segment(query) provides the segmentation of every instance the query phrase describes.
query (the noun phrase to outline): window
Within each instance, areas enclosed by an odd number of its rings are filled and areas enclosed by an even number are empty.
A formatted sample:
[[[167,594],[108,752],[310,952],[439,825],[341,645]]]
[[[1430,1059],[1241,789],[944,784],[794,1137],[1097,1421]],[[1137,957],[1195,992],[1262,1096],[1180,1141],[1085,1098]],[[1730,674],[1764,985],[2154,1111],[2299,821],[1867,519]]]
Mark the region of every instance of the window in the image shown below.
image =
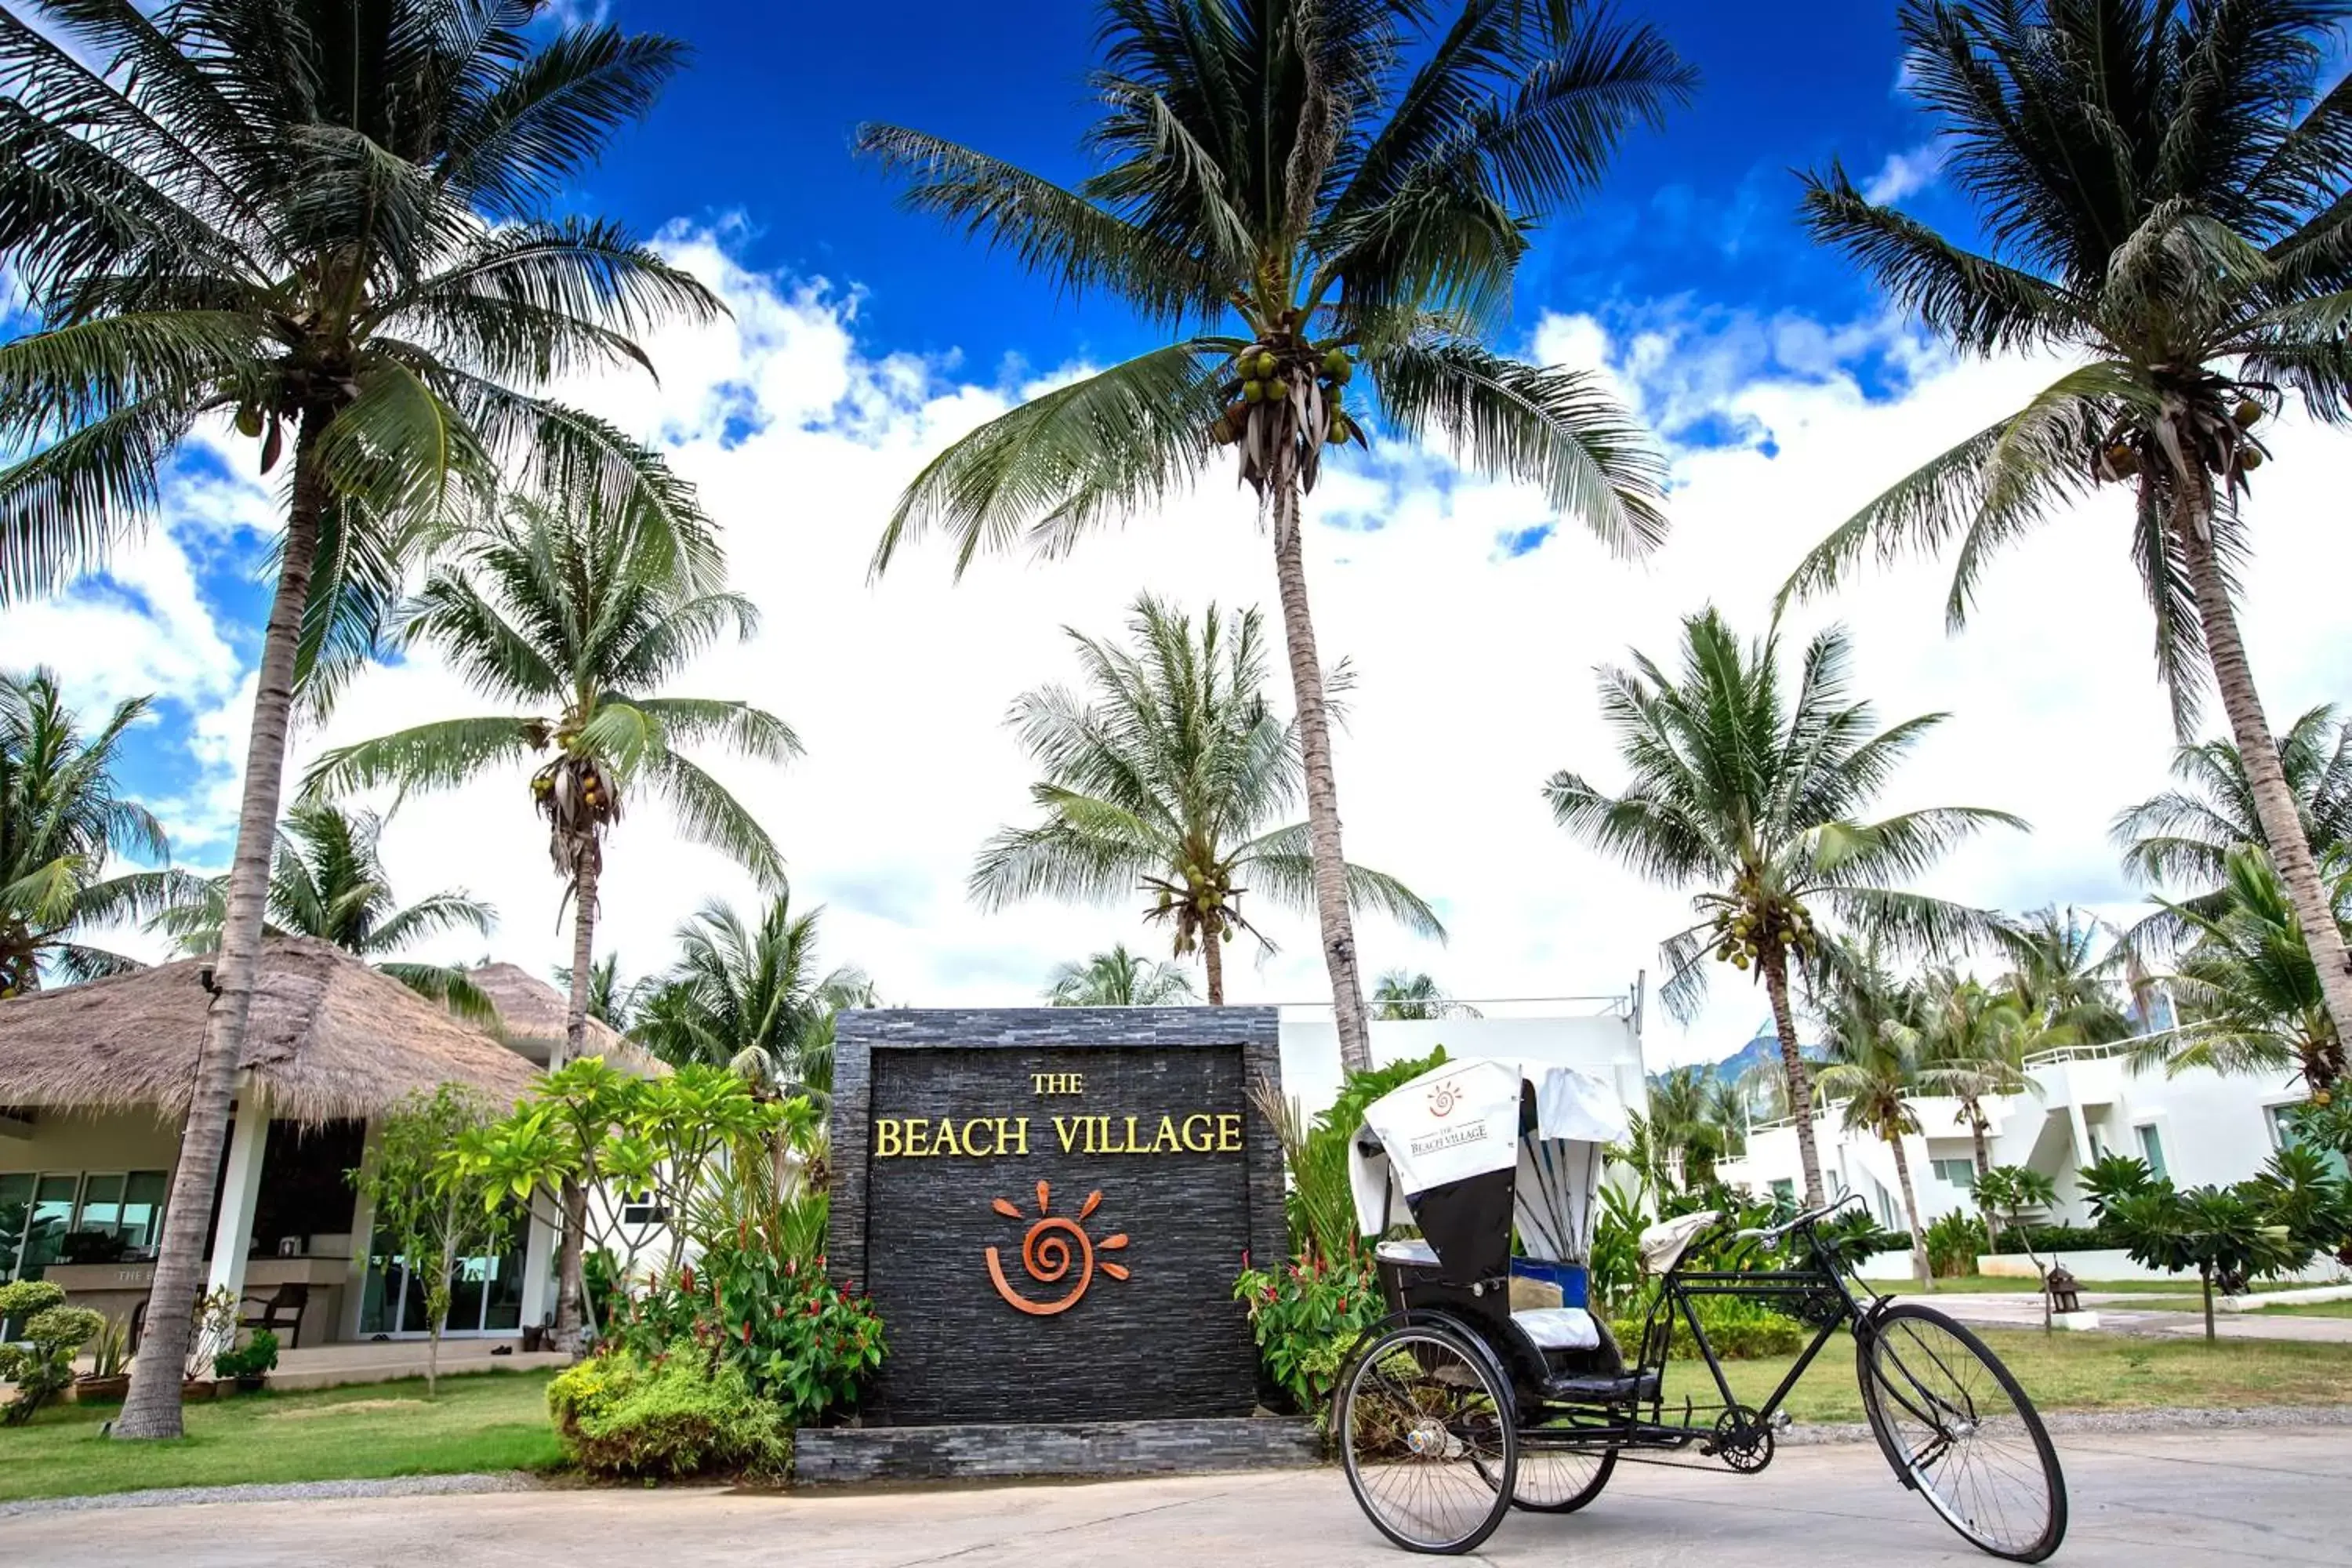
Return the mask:
[[[1795,1201],[1795,1184],[1792,1179],[1777,1179],[1769,1184],[1775,1205],[1785,1208],[1793,1207]]]
[[[1976,1175],[1973,1159],[1967,1157],[1932,1159],[1930,1163],[1934,1175],[1948,1184],[1961,1190],[1972,1190]]]
[[[2153,1122],[2137,1125],[2136,1131],[2140,1155],[2153,1175],[2160,1181],[2168,1177],[2160,1133]]]
[[[625,1196],[621,1208],[620,1220],[623,1225],[642,1226],[664,1224],[668,1220],[668,1212],[665,1206],[653,1201],[651,1194],[643,1193]]]
[[[2284,1149],[2304,1146],[2305,1141],[2294,1126],[2293,1114],[2301,1108],[2301,1101],[2269,1106],[2264,1109],[2265,1127],[2273,1148]],[[2344,1156],[2332,1150],[2323,1151],[2332,1171],[2340,1177],[2346,1173],[2347,1167]]]

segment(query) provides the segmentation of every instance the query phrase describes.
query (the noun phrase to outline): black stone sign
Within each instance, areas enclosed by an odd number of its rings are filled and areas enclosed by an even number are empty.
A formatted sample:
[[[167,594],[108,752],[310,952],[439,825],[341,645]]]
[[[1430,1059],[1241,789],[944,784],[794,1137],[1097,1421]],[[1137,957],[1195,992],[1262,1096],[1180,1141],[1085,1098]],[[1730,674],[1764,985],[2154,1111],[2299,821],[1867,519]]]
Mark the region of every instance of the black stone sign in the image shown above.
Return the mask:
[[[1260,1078],[1279,1085],[1277,1016],[1269,1007],[845,1012],[837,1022],[829,1253],[832,1273],[870,1293],[886,1327],[888,1357],[862,1409],[869,1424],[1099,1421],[1247,1415],[1255,1399],[1257,1355],[1231,1286],[1245,1249],[1268,1265],[1285,1260],[1287,1244],[1278,1144],[1249,1093]]]

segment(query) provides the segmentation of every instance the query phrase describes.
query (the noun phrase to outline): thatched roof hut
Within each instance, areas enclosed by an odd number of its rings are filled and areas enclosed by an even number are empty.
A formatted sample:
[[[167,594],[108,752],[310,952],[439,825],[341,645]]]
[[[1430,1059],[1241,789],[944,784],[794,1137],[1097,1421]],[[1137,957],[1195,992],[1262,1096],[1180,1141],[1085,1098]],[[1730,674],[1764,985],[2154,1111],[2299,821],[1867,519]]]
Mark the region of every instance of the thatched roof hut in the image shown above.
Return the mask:
[[[241,1065],[265,1086],[273,1116],[313,1123],[373,1115],[447,1080],[469,1084],[503,1107],[516,1100],[529,1086],[532,1067],[522,1057],[339,948],[307,938],[271,936],[265,941]],[[152,1110],[174,1121],[184,1113],[194,1079],[211,997],[205,984],[212,958],[173,962],[125,975],[0,1001],[0,1105]]]
[[[499,962],[469,971],[468,978],[491,1000],[499,1016],[500,1033],[512,1047],[543,1067],[564,1044],[569,1008],[568,999],[550,984],[517,965]],[[586,1020],[587,1038],[583,1054],[602,1057],[610,1067],[646,1079],[667,1073],[667,1067],[604,1023],[592,1016]]]

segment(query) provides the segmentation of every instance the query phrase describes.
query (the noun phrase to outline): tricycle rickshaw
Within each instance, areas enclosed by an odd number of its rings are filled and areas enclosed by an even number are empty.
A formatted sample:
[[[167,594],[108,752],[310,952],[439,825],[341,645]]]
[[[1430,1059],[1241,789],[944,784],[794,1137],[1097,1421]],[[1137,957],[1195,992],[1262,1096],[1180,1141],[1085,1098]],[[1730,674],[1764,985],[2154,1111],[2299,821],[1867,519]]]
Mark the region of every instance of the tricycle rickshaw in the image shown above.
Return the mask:
[[[1786,1395],[1841,1327],[1851,1331],[1868,1426],[1900,1481],[1967,1540],[1996,1556],[2037,1563],[2056,1551],[2067,1524],[2064,1480],[2045,1428],[2015,1378],[1969,1329],[1924,1306],[1886,1299],[1859,1282],[1819,1226],[1851,1198],[1751,1231],[1710,1212],[1664,1220],[1642,1233],[1643,1266],[1658,1283],[1631,1363],[1587,1289],[1593,1200],[1603,1177],[1602,1147],[1625,1136],[1627,1119],[1612,1089],[1570,1068],[1470,1059],[1444,1064],[1373,1102],[1349,1151],[1356,1206],[1391,1311],[1360,1340],[1334,1392],[1333,1429],[1351,1489],[1374,1525],[1411,1551],[1459,1554],[1481,1544],[1510,1509],[1570,1513],[1598,1497],[1619,1462],[1664,1462],[1686,1449],[1748,1475],[1770,1463]],[[1817,1331],[1780,1384],[1752,1409],[1737,1399],[1692,1303],[1723,1294],[1768,1303]],[[1678,1321],[1708,1373],[1707,1398],[1667,1404],[1664,1376]],[[1788,1246],[1786,1267],[1682,1268],[1685,1255],[1728,1246],[1736,1265]],[[1391,1236],[1410,1219],[1418,1237]]]

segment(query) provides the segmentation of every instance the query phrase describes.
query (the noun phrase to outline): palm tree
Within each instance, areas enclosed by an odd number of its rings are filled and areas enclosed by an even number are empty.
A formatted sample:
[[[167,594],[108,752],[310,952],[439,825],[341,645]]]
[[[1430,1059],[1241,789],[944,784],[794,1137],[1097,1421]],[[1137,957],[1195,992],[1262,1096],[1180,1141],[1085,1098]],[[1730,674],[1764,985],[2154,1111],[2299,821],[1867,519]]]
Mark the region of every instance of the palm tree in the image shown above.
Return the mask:
[[[1921,1290],[1933,1290],[1933,1279],[1904,1139],[1922,1130],[1910,1099],[1921,1089],[1923,1066],[1918,1001],[1916,992],[1888,973],[1875,952],[1835,942],[1824,950],[1816,994],[1824,1024],[1823,1056],[1816,1083],[1825,1103],[1843,1106],[1843,1126],[1879,1137],[1891,1151],[1912,1245],[1915,1275]]]
[[[2133,1057],[2139,1065],[2161,1063],[2169,1074],[2200,1067],[2222,1073],[2273,1073],[2292,1069],[2304,1079],[2315,1103],[2327,1105],[2347,1066],[2343,1037],[2335,1026],[2299,915],[2260,846],[2241,844],[2224,858],[2225,903],[2211,915],[2173,906],[2195,937],[2170,982],[2182,1016],[2176,1027],[2137,1044]],[[2352,866],[2340,858],[2328,867],[2333,920],[2339,931],[2352,921]]]
[[[104,561],[111,542],[156,518],[174,454],[198,426],[232,421],[283,486],[287,512],[262,644],[221,953],[131,1394],[115,1436],[179,1436],[182,1374],[219,1159],[252,992],[278,825],[287,735],[298,681],[320,699],[375,647],[377,621],[397,594],[404,558],[500,476],[557,492],[593,488],[659,521],[684,560],[698,555],[708,532],[690,494],[653,454],[606,425],[533,392],[562,375],[646,361],[632,337],[661,320],[707,318],[719,308],[711,294],[610,223],[541,216],[551,198],[571,195],[618,127],[645,111],[683,57],[678,44],[602,27],[538,26],[540,5],[467,0],[212,0],[157,8],[125,0],[36,0],[0,9],[0,260],[24,292],[35,326],[0,349],[0,599],[43,592]]]
[[[870,1004],[872,985],[862,972],[845,967],[820,974],[816,956],[821,908],[794,912],[788,889],[780,889],[762,907],[755,927],[722,900],[710,900],[677,930],[680,958],[655,984],[642,1011],[639,1037],[656,1056],[677,1066],[694,1062],[728,1067],[778,1092],[827,1097],[832,1088],[829,1019],[840,1007]]]
[[[1984,1102],[2033,1091],[2034,1085],[2024,1066],[2029,1046],[2042,1044],[2048,1037],[2030,1024],[2026,1007],[2015,994],[1994,989],[1947,968],[1929,974],[1918,995],[1918,1082],[1958,1100],[1960,1120],[1971,1131],[1975,1175],[1980,1178],[1991,1168],[1989,1145],[1990,1120]],[[1979,1197],[1990,1246],[1998,1237],[1998,1220],[1993,1209]]]
[[[1655,881],[1701,888],[1692,902],[1701,920],[1664,941],[1662,998],[1679,1017],[1694,1016],[1706,987],[1707,953],[1760,975],[1772,1007],[1789,1104],[1796,1117],[1807,1207],[1822,1204],[1809,1068],[1801,1055],[1790,994],[1790,973],[1818,953],[1814,905],[1822,905],[1867,939],[1934,953],[1988,931],[1990,915],[1888,885],[1922,873],[1954,845],[1988,825],[2026,826],[2010,814],[1976,807],[1929,807],[1868,823],[1856,819],[1909,750],[1946,715],[1925,714],[1874,733],[1870,705],[1851,696],[1851,644],[1842,628],[1822,630],[1807,645],[1793,697],[1781,688],[1779,625],[1746,648],[1712,607],[1685,619],[1682,673],[1675,678],[1636,650],[1634,669],[1603,668],[1601,705],[1633,778],[1623,794],[1612,796],[1572,772],[1556,773],[1545,788],[1559,824]]]
[[[1196,996],[1191,979],[1181,967],[1132,954],[1120,942],[1081,962],[1065,963],[1055,971],[1045,996],[1054,1006],[1154,1006],[1190,1003]]]
[[[0,674],[0,999],[40,987],[45,966],[61,979],[76,982],[139,968],[134,961],[84,941],[90,928],[149,915],[176,893],[184,878],[168,868],[108,873],[110,864],[124,856],[167,862],[170,850],[163,827],[143,805],[118,791],[114,774],[123,737],[149,710],[145,698],[120,702],[98,731],[87,734],[64,701],[56,672],[44,668],[26,674]]]
[[[377,969],[464,1016],[486,1023],[496,1022],[496,1005],[470,980],[464,967],[386,958],[418,941],[462,929],[487,936],[497,920],[494,909],[460,889],[436,892],[404,908],[394,895],[380,854],[382,820],[374,812],[304,800],[289,811],[280,833],[269,889],[267,930],[324,941],[373,962]],[[194,884],[193,896],[159,914],[156,922],[185,954],[217,952],[227,901],[226,876]]]
[[[1669,1167],[1679,1176],[1678,1185],[1694,1190],[1712,1180],[1714,1162],[1723,1144],[1710,1116],[1712,1067],[1688,1064],[1650,1077],[1647,1086],[1649,1136],[1654,1158],[1664,1167]]]
[[[2179,784],[2118,814],[2111,831],[2125,851],[2125,868],[2149,886],[2197,889],[2179,902],[2201,914],[2218,915],[2226,904],[2225,860],[2236,846],[2265,843],[2252,782],[2235,744],[2224,737],[2177,747],[2170,770]],[[2323,705],[2304,712],[2277,742],[2279,765],[2313,854],[2323,863],[2352,851],[2352,726],[2339,722],[2334,708]],[[2194,934],[2164,908],[2136,925],[2130,938],[2135,946],[2167,951]]]
[[[2053,905],[2000,922],[1991,931],[1994,946],[2009,959],[2010,968],[2002,983],[2034,1049],[2119,1041],[2133,1032],[2134,1025],[2116,1002],[2111,977],[2120,969],[2137,984],[2133,951],[2126,942],[2102,957],[2096,952],[2102,922],[2072,906],[2063,910]]]
[[[2319,976],[2339,1035],[2352,1028],[2352,971],[2252,675],[2234,605],[2234,570],[2252,549],[2243,513],[2252,473],[2268,456],[2252,427],[2292,391],[2314,417],[2333,423],[2352,416],[2352,359],[2342,336],[2352,309],[2352,138],[2343,133],[2344,87],[2318,93],[2319,72],[2333,69],[2342,7],[2292,0],[2183,5],[2166,0],[2040,0],[1982,5],[1954,0],[1906,0],[1901,16],[1908,81],[1939,120],[1956,182],[1977,198],[1993,253],[1974,254],[1855,189],[1842,168],[1808,179],[1804,207],[1814,236],[1845,253],[1934,331],[1966,353],[2058,352],[2080,362],[2021,408],[1937,458],[1869,503],[1811,553],[1784,593],[1827,588],[1866,552],[1934,551],[1962,535],[1947,613],[1961,623],[1996,550],[2105,483],[2132,487],[2131,553],[2156,616],[2158,662],[2181,736],[2189,734],[2208,672],[2218,688],[2265,843],[2315,948]]]
[[[1135,644],[1124,648],[1069,630],[1087,679],[1087,697],[1054,686],[1024,695],[1008,719],[1046,775],[1030,793],[1043,816],[1034,826],[1003,829],[985,845],[969,881],[972,897],[990,910],[1037,894],[1105,901],[1140,890],[1146,897],[1145,919],[1171,926],[1173,955],[1202,954],[1210,1005],[1224,1002],[1223,946],[1243,931],[1273,947],[1241,908],[1245,892],[1286,907],[1305,908],[1318,895],[1308,825],[1273,826],[1298,796],[1303,769],[1298,727],[1275,717],[1262,692],[1266,672],[1262,621],[1255,610],[1223,617],[1213,604],[1198,625],[1148,595],[1137,600],[1130,622]],[[1378,907],[1423,934],[1443,937],[1443,927],[1426,903],[1395,879],[1354,865],[1346,868],[1349,902]]]
[[[565,1058],[578,1057],[584,1046],[604,837],[639,786],[665,804],[684,837],[729,855],[770,887],[782,887],[782,860],[763,826],[681,748],[703,742],[780,764],[801,749],[790,728],[772,714],[743,701],[665,695],[663,690],[709,645],[729,633],[747,641],[757,631],[758,612],[742,595],[680,585],[673,553],[642,526],[612,526],[592,507],[571,516],[520,497],[496,522],[476,532],[452,562],[436,570],[397,621],[406,642],[430,644],[481,692],[535,710],[441,721],[326,752],[305,779],[307,791],[337,793],[390,784],[405,791],[453,787],[554,753],[528,776],[532,801],[550,825],[550,855],[575,911]],[[558,1303],[558,1335],[568,1344],[578,1331],[579,1224],[566,1226]]]
[[[608,953],[591,966],[588,978],[586,1016],[625,1036],[632,1031],[653,983],[644,980],[625,984],[620,980],[617,953]],[[554,971],[557,984],[569,994],[572,982],[570,965],[558,965]]]
[[[1303,509],[1327,444],[1370,443],[1370,405],[1398,438],[1441,437],[1479,470],[1538,485],[1552,507],[1632,554],[1663,537],[1660,463],[1597,375],[1513,362],[1481,341],[1504,317],[1533,223],[1592,188],[1625,135],[1686,98],[1696,78],[1655,33],[1580,0],[1460,0],[1448,6],[1259,0],[1104,0],[1093,172],[1072,189],[938,137],[887,125],[862,128],[857,144],[909,182],[907,205],[998,247],[1067,291],[1109,294],[1176,341],[1049,391],[965,436],[927,467],[901,498],[877,551],[877,574],[903,542],[937,525],[955,537],[959,574],[983,549],[1064,550],[1091,528],[1150,511],[1196,481],[1228,446],[1271,533],[1302,752],[1315,900],[1345,1068],[1370,1067],[1331,754],[1327,695],[1309,612],[1302,550]],[[1347,401],[1359,366],[1371,385]]]
[[[1725,1155],[1735,1158],[1742,1156],[1746,1151],[1748,1134],[1753,1117],[1748,1091],[1737,1079],[1724,1078],[1717,1072],[1711,1073],[1706,1085],[1701,1115],[1720,1132]]]
[[[1372,996],[1376,1017],[1384,1020],[1429,1020],[1450,1017],[1475,1018],[1482,1016],[1476,1008],[1454,1000],[1429,973],[1393,970],[1381,974]]]

